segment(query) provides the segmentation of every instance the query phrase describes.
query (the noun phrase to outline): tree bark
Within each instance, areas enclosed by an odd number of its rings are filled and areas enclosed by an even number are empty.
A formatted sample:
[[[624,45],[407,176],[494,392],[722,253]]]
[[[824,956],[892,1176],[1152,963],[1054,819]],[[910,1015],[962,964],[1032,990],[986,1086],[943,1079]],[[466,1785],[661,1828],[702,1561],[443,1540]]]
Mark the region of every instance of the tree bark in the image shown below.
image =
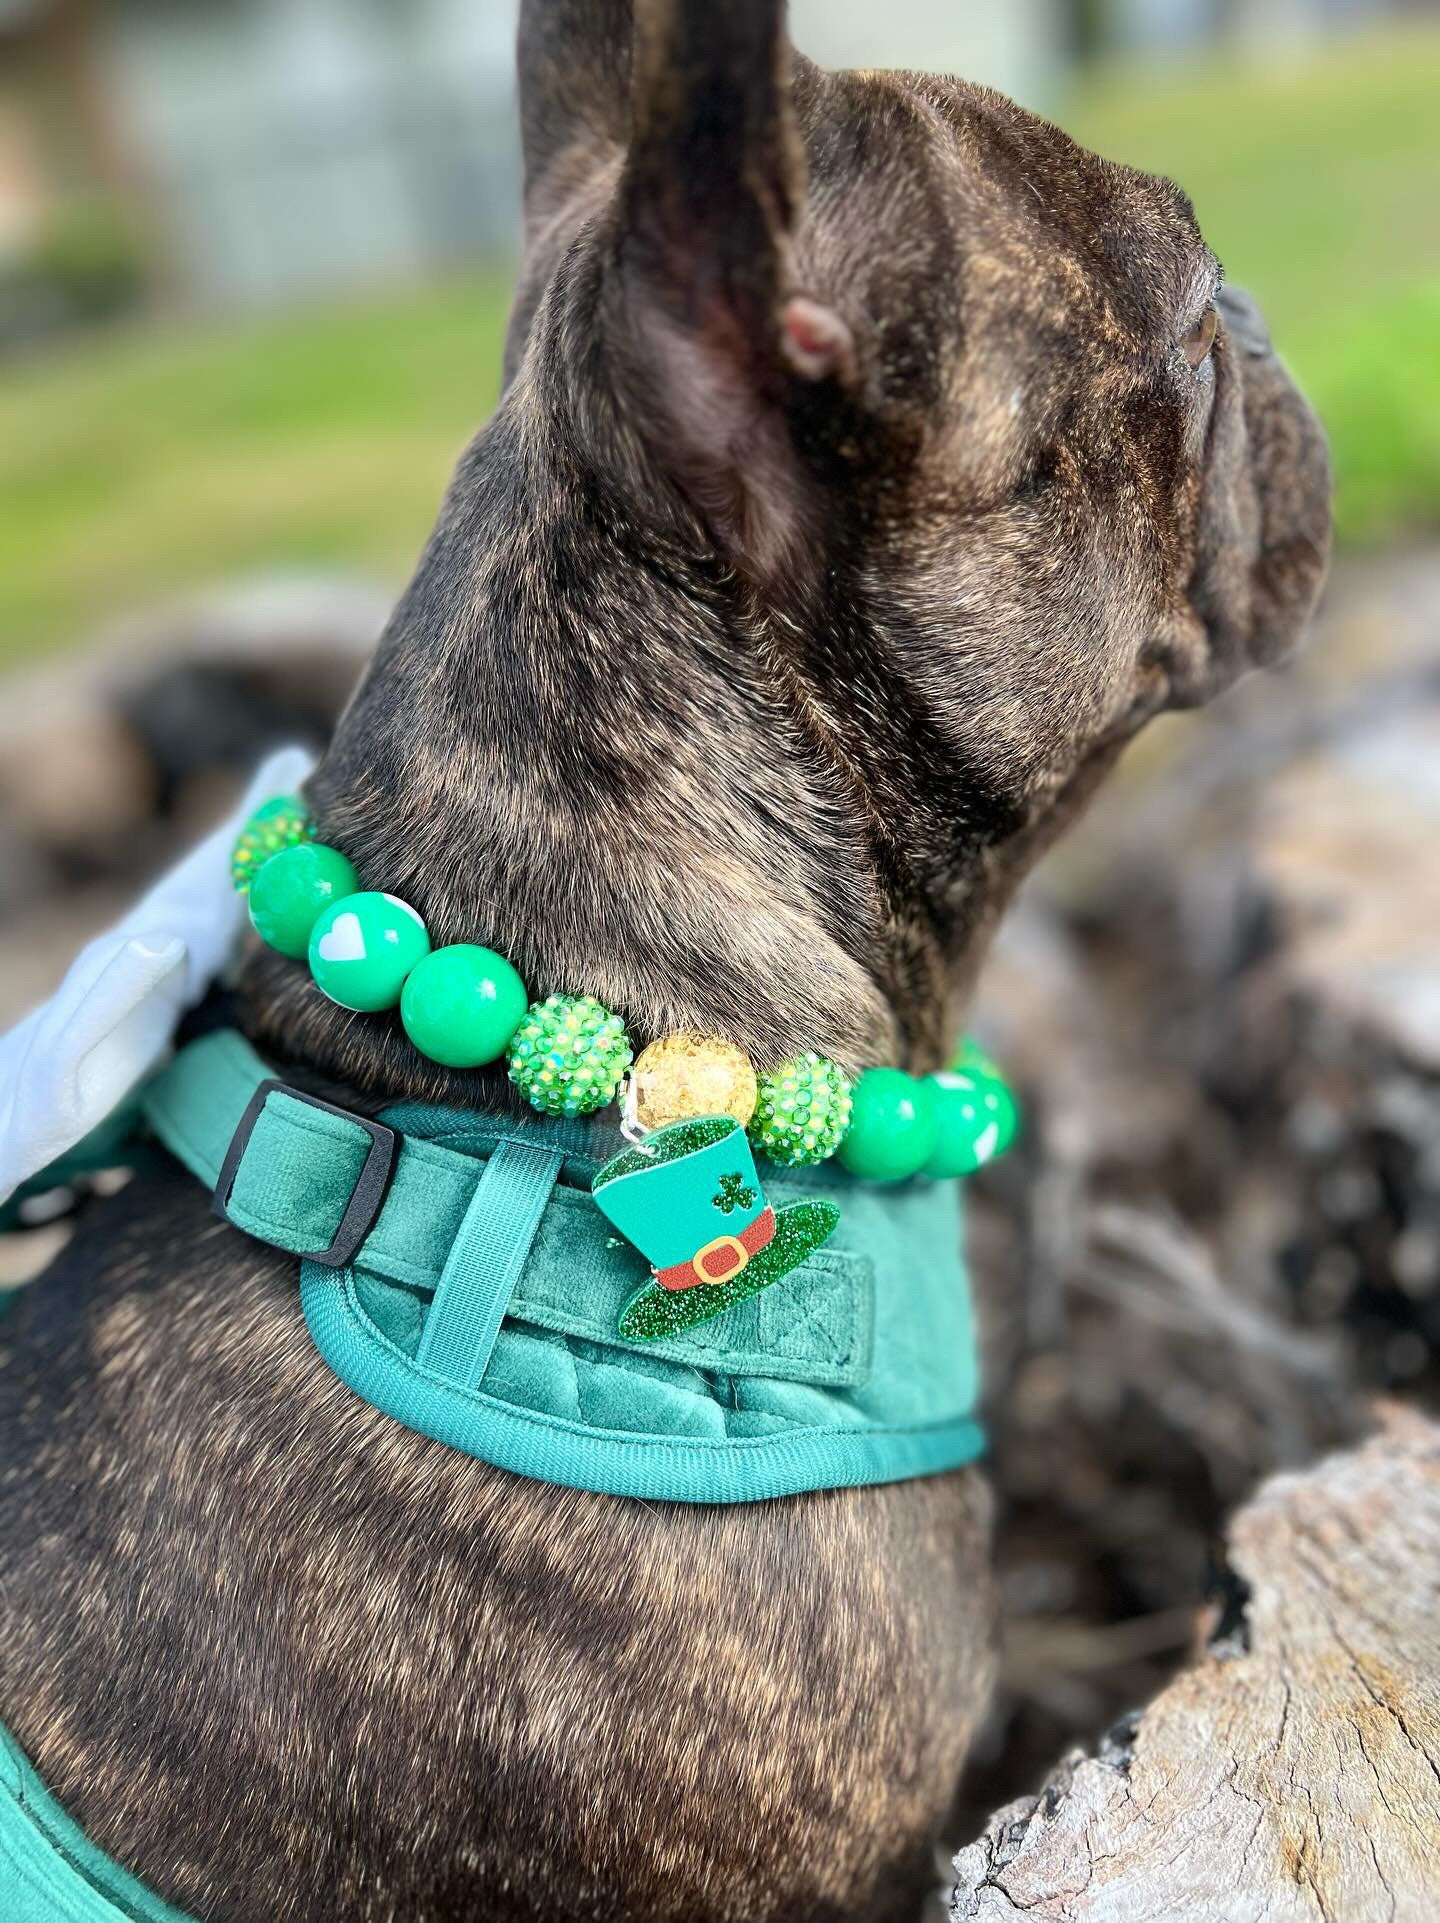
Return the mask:
[[[1372,1439],[1303,1473],[1274,1477],[1234,1519],[1228,1536],[1228,1596],[1199,1659],[1143,1711],[1110,1733],[1096,1757],[1069,1757],[1041,1794],[998,1811],[980,1838],[956,1857],[953,1923],[1262,1923],[1433,1923],[1440,1906],[1440,1425],[1391,1405]]]

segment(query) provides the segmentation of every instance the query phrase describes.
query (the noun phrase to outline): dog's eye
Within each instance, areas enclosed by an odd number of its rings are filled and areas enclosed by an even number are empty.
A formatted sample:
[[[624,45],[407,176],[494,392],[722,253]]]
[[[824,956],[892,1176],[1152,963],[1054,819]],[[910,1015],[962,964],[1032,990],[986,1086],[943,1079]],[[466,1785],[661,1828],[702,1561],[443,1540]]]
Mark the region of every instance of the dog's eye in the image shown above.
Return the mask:
[[[1196,324],[1181,337],[1180,345],[1190,366],[1197,370],[1210,355],[1216,336],[1218,324],[1218,310],[1212,301]]]

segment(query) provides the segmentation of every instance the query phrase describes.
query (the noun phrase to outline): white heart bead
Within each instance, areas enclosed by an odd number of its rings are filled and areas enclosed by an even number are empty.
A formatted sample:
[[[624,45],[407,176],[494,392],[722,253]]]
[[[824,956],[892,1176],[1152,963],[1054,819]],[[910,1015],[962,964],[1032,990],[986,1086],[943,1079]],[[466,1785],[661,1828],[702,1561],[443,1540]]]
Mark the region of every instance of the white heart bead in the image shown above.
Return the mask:
[[[318,943],[318,954],[324,961],[341,962],[364,960],[366,955],[364,936],[359,917],[352,912],[341,912],[334,920],[331,926],[321,937]]]

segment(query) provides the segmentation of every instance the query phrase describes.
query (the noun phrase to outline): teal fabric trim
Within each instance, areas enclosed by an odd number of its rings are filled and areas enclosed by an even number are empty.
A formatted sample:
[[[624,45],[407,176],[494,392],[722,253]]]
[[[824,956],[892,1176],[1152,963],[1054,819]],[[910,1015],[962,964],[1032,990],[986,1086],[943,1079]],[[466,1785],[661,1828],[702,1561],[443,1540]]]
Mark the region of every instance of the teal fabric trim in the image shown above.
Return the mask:
[[[10,1732],[0,1725],[0,1915],[6,1923],[193,1923],[192,1919],[164,1902],[87,1838],[45,1787]]]
[[[856,1182],[834,1163],[803,1171],[764,1165],[763,1191],[776,1210],[811,1196],[833,1199],[841,1219],[829,1241],[758,1295],[662,1343],[630,1343],[618,1336],[618,1314],[648,1273],[640,1253],[611,1234],[589,1191],[594,1173],[620,1146],[613,1123],[503,1117],[400,1103],[379,1118],[401,1134],[392,1185],[375,1225],[347,1271],[302,1263],[301,1303],[314,1340],[331,1367],[359,1396],[406,1425],[511,1471],[570,1486],[656,1500],[731,1502],[940,1473],[980,1455],[975,1345],[961,1243],[958,1184],[917,1182],[886,1186]],[[257,1124],[231,1196],[247,1227],[282,1246],[324,1245],[343,1211],[364,1156],[363,1129],[274,1092]],[[238,1119],[267,1069],[238,1037],[212,1036],[187,1048],[146,1105],[156,1128],[196,1172],[212,1184]]]
[[[559,1152],[502,1141],[486,1163],[448,1257],[424,1324],[416,1358],[417,1367],[430,1375],[467,1388],[478,1384],[485,1373],[499,1328],[564,1160]]]
[[[315,1344],[335,1372],[363,1399],[413,1429],[517,1474],[570,1487],[631,1498],[722,1504],[770,1499],[816,1489],[870,1485],[942,1473],[978,1459],[984,1448],[983,1429],[968,1416],[931,1424],[833,1430],[818,1426],[770,1436],[678,1439],[600,1431],[581,1421],[526,1410],[479,1390],[467,1390],[425,1373],[383,1335],[359,1304],[353,1271],[341,1276],[308,1263],[302,1266],[301,1302]]]

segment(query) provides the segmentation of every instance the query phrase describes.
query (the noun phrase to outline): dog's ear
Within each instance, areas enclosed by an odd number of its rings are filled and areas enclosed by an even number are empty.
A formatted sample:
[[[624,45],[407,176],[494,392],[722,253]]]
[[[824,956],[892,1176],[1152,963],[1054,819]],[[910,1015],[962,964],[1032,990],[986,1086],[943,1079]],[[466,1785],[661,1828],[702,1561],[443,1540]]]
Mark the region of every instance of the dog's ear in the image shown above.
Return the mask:
[[[539,301],[580,221],[603,200],[629,142],[632,27],[632,0],[521,0],[517,44],[517,73],[524,170],[524,250],[507,332],[502,384],[508,388],[521,363]]]
[[[601,166],[609,152],[618,157],[629,140],[632,25],[632,0],[522,0],[518,26],[517,61],[527,243],[533,243],[566,193]]]
[[[782,0],[635,0],[630,146],[620,187],[613,273],[620,298],[610,324],[617,358],[638,425],[737,559],[766,573],[784,563],[803,506],[786,412],[797,387],[849,377],[854,355],[848,327],[832,309],[803,295],[793,284],[791,241],[805,189],[804,155],[795,120]]]

